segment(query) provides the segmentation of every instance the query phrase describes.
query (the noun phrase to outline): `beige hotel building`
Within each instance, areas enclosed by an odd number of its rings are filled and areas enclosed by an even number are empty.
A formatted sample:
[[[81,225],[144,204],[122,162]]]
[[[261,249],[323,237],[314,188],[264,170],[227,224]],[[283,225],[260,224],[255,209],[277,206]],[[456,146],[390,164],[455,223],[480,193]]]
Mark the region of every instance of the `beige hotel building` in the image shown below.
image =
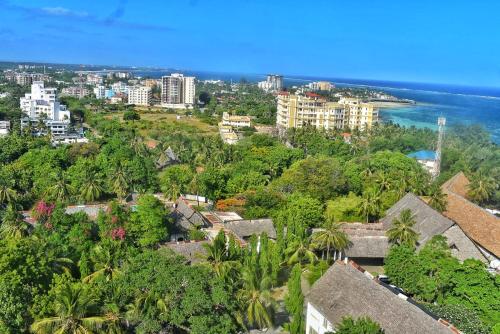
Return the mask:
[[[278,94],[277,113],[277,126],[281,129],[286,129],[306,126],[309,125],[317,128],[330,129],[336,128],[341,129],[347,128],[363,130],[371,128],[378,120],[378,110],[372,103],[365,103],[358,99],[354,98],[342,98],[337,102],[329,102],[324,98],[314,93],[307,93],[303,95],[291,94],[287,92],[282,92]]]

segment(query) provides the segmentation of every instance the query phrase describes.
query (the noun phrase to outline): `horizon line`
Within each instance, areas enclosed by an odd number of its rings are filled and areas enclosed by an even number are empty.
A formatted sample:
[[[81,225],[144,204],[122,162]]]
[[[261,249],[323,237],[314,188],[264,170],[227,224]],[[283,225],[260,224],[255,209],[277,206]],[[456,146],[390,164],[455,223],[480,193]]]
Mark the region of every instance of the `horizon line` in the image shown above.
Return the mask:
[[[106,67],[116,67],[126,69],[136,68],[134,70],[141,69],[147,69],[147,68],[167,71],[174,70],[182,72],[198,72],[211,73],[232,74],[255,75],[264,76],[271,73],[278,73],[276,72],[257,73],[249,72],[221,71],[193,69],[186,69],[171,67],[167,67],[155,65],[143,65],[139,66],[133,65],[113,65],[82,63],[72,63],[43,61],[11,60],[6,60],[0,59],[0,63],[21,63],[21,62],[34,64],[49,65],[81,66]],[[416,81],[397,81],[393,79],[379,79],[352,77],[340,77],[318,76],[303,74],[279,74],[286,78],[313,81],[313,80],[307,78],[330,80],[353,80],[392,83],[421,84],[446,86],[466,88],[477,88],[498,90],[500,93],[500,86],[486,86],[438,82]],[[473,94],[464,94],[447,92],[453,94],[468,95],[482,97],[500,97],[498,96],[488,96]],[[398,89],[398,87],[384,87],[380,86],[380,88],[385,88]],[[337,81],[338,84],[353,84]],[[364,84],[359,84],[359,86],[371,86]]]

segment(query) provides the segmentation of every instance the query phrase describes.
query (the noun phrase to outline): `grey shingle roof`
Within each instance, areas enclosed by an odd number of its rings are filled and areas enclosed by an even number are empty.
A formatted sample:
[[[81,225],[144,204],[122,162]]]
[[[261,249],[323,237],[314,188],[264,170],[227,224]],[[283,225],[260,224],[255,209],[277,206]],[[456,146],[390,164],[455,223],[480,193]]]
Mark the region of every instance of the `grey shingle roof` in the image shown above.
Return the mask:
[[[350,264],[337,262],[314,284],[307,297],[307,301],[317,309],[335,326],[347,315],[355,318],[367,316],[377,322],[384,329],[386,334],[451,334],[451,330],[408,301],[404,300],[357,269]]]
[[[348,235],[350,243],[349,247],[343,251],[348,257],[361,258],[385,258],[389,249],[389,242],[382,224],[378,223],[365,224],[363,223],[346,223],[342,225],[342,230]]]
[[[475,244],[468,238],[458,225],[454,225],[442,234],[447,238],[448,244],[451,248],[452,255],[461,261],[463,261],[470,258],[474,258],[487,263],[487,260],[479,250]]]
[[[206,258],[207,251],[203,245],[210,242],[203,240],[205,241],[189,242],[174,242],[165,244],[164,246],[170,249],[176,253],[184,257],[191,263],[196,263],[200,262]]]
[[[90,219],[95,220],[97,217],[100,211],[106,211],[108,208],[108,206],[104,204],[98,204],[94,205],[85,205],[67,206],[65,210],[65,213],[71,215],[71,214],[75,214],[79,212],[84,212]]]
[[[414,230],[419,233],[418,245],[423,245],[434,236],[444,233],[448,229],[455,223],[446,217],[445,217],[428,205],[414,194],[408,193],[387,211],[387,214],[381,221],[385,229],[389,229],[392,225],[393,220],[399,217],[402,211],[406,209],[410,209],[416,222],[414,226]]]
[[[274,227],[272,219],[259,219],[257,220],[245,220],[233,221],[225,223],[224,227],[232,232],[237,236],[243,239],[251,236],[254,234],[259,235],[265,232],[269,238],[276,239],[276,231]]]
[[[358,258],[384,258],[387,256],[390,247],[388,239],[386,236],[365,236],[361,237],[357,236],[350,236],[349,239],[351,244],[345,251],[345,255],[349,257]]]
[[[176,203],[176,207],[172,215],[174,219],[175,223],[177,229],[182,229],[186,231],[194,227],[202,226],[206,226],[206,223],[202,215],[192,208],[183,198],[179,198]]]
[[[179,162],[178,158],[170,146],[164,151],[164,155],[163,155],[157,160],[156,164],[159,169],[164,168],[168,166]]]

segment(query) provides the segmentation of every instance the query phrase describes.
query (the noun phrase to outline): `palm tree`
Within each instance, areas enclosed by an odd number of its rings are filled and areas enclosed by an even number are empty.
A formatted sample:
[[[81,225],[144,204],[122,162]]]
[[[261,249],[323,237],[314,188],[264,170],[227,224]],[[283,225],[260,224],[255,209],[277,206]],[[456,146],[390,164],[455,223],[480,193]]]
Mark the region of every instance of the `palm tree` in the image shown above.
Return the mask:
[[[382,204],[381,203],[380,194],[374,189],[367,189],[363,194],[358,212],[358,214],[366,217],[366,223],[370,222],[372,219],[377,217],[380,213]]]
[[[103,191],[101,184],[102,183],[100,179],[96,173],[87,172],[85,176],[85,180],[82,186],[80,195],[81,199],[86,200],[84,201],[92,202],[98,199],[102,195]]]
[[[168,190],[165,194],[167,198],[174,202],[176,202],[179,197],[181,193],[181,188],[177,183],[173,183],[168,189]]]
[[[147,149],[143,141],[142,137],[135,135],[130,144],[132,149],[134,150],[135,154],[141,157],[143,157],[147,155]]]
[[[317,259],[316,254],[311,250],[309,246],[305,241],[301,240],[295,240],[286,248],[285,252],[289,258],[287,262],[290,266],[297,263],[302,264],[307,262],[314,263]]]
[[[389,190],[392,188],[392,184],[391,179],[386,172],[379,172],[375,174],[375,181],[378,186],[379,186],[380,192]]]
[[[125,319],[134,323],[140,323],[143,319],[152,315],[163,318],[170,310],[172,299],[170,295],[162,296],[155,292],[150,290],[144,290],[146,291],[141,291],[135,296],[134,301],[126,306]],[[189,333],[190,331],[187,327],[179,325],[175,325]],[[162,327],[166,327],[164,323]]]
[[[228,252],[228,248],[226,244],[226,238],[224,232],[221,231],[214,240],[213,244],[205,244],[203,245],[207,251],[207,260],[217,276],[223,278],[230,278],[234,272],[236,268],[240,263],[236,260],[235,256]]]
[[[11,203],[7,205],[0,229],[0,233],[2,237],[6,237],[19,239],[29,234],[29,225],[23,220],[23,216],[17,211],[14,204]]]
[[[52,198],[58,201],[64,202],[68,202],[74,192],[74,187],[70,185],[65,176],[61,171],[58,175],[52,186],[47,189],[46,194]]]
[[[105,316],[95,315],[93,311],[95,307],[94,300],[83,286],[78,284],[68,284],[55,296],[54,307],[55,315],[51,317],[45,318],[34,322],[31,327],[31,331],[37,334],[47,334],[51,333],[66,334],[85,334],[99,331],[108,320]]]
[[[475,201],[482,203],[489,200],[494,193],[498,186],[498,185],[493,178],[485,175],[480,172],[473,176],[469,186],[468,196]]]
[[[312,243],[314,248],[322,250],[323,252],[326,251],[326,259],[328,262],[332,250],[335,250],[334,259],[336,261],[336,252],[341,251],[348,247],[349,243],[349,239],[347,235],[341,228],[342,224],[337,223],[333,220],[328,220],[325,229],[321,231],[315,232],[312,236]]]
[[[17,198],[17,194],[15,190],[10,187],[9,186],[9,185],[4,182],[3,181],[0,185],[0,204],[6,204],[14,202]]]
[[[414,248],[419,238],[419,234],[411,228],[416,224],[416,222],[410,209],[404,209],[401,213],[399,218],[396,218],[392,221],[393,225],[386,233],[390,241],[396,243],[400,245],[405,244],[410,246]]]
[[[273,323],[274,306],[270,291],[270,279],[261,279],[254,268],[246,267],[242,274],[242,288],[238,293],[238,298],[243,304],[245,311],[246,319],[249,325],[260,329],[272,327]]]
[[[367,179],[369,179],[374,175],[375,171],[375,167],[368,163],[366,167],[360,174],[363,177]]]
[[[83,279],[84,283],[91,282],[101,277],[104,277],[106,281],[110,281],[120,274],[120,271],[116,267],[113,262],[113,257],[109,249],[104,249],[101,245],[97,245],[93,250],[91,254],[91,260],[94,266],[94,272]]]
[[[113,174],[112,175],[112,179],[110,180],[111,186],[112,191],[117,195],[120,200],[124,198],[127,195],[129,187],[129,182],[126,174],[121,164],[118,164]]]
[[[431,207],[440,212],[442,212],[446,210],[447,202],[447,197],[442,191],[440,187],[436,185],[433,185],[430,189],[427,197],[429,202],[428,202]]]

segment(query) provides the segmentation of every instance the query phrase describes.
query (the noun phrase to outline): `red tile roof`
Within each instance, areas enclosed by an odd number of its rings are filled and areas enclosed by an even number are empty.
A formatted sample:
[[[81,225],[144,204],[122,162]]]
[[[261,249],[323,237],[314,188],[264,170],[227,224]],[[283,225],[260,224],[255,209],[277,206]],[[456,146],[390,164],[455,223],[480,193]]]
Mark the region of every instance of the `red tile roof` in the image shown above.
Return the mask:
[[[315,93],[311,92],[306,92],[305,96],[306,95],[308,97],[314,97],[318,98],[316,97],[321,97],[321,96]]]
[[[467,236],[479,245],[496,256],[500,258],[500,219],[470,201],[466,198],[468,190],[469,181],[464,174],[460,172],[442,185],[442,190],[447,196],[447,209],[443,214],[455,222],[456,222]]]

